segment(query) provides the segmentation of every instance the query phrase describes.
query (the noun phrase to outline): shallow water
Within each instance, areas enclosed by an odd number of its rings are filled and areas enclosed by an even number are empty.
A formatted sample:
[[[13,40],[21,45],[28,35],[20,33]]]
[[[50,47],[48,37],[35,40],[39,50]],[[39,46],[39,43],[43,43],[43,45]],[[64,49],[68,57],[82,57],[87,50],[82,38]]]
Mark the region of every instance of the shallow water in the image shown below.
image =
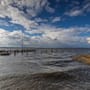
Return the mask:
[[[81,54],[86,54],[90,53],[90,50],[88,49],[54,49],[52,53],[51,50],[46,50],[38,49],[36,52],[26,53],[23,54],[19,53],[15,56],[13,54],[9,56],[0,56],[0,90],[90,90],[90,66],[86,65],[82,63],[76,62],[78,61],[73,61],[72,58],[73,56]]]

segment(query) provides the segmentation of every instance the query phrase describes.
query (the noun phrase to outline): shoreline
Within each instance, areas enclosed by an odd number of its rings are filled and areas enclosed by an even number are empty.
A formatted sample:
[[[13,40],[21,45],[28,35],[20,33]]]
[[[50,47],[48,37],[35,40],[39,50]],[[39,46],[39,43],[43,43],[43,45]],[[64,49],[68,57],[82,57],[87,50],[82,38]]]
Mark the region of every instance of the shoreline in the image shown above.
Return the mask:
[[[74,60],[87,64],[90,65],[90,54],[86,54],[88,55],[80,55],[73,57],[73,61]]]

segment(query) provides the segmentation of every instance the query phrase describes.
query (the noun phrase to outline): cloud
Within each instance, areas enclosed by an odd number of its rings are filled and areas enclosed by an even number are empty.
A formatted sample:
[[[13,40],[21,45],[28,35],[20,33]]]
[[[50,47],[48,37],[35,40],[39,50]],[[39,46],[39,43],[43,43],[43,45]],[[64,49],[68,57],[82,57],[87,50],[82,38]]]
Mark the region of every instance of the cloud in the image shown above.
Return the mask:
[[[72,16],[77,16],[86,14],[86,12],[90,12],[90,1],[86,0],[84,0],[81,5],[80,2],[76,1],[72,1],[72,5],[71,3],[72,8],[65,12],[65,15]]]
[[[11,32],[7,31],[3,29],[0,29],[0,47],[15,47],[19,46],[19,48],[22,44],[22,36],[23,34],[24,43],[25,45],[27,41],[29,45],[29,42],[30,44],[29,39],[30,39],[28,35],[24,34],[25,33],[22,34],[21,30],[16,30],[18,31],[15,30]]]
[[[71,10],[71,11],[66,13],[66,15],[73,16],[77,16],[82,14],[83,13],[82,10]]]
[[[19,31],[10,32],[2,29],[0,29],[0,45],[1,47],[6,46],[18,46],[21,42],[20,43],[21,37],[21,32]]]
[[[35,18],[35,21],[38,22],[48,22],[48,19],[47,19]]]
[[[4,18],[7,17],[11,18],[12,19],[11,23],[14,23],[19,24],[23,26],[27,29],[31,29],[30,28],[38,25],[38,23],[37,23],[33,20],[30,19],[30,17],[34,17],[35,16],[39,14],[37,13],[39,13],[44,9],[42,8],[46,6],[44,5],[46,5],[49,11],[52,12],[53,12],[53,9],[49,7],[48,2],[47,0],[18,0],[20,1],[16,0],[0,0],[0,17]]]
[[[52,21],[53,23],[61,21],[61,18],[60,17],[56,17],[52,19]]]
[[[0,19],[0,26],[9,26],[9,23]]]
[[[10,5],[10,4],[14,2],[11,0],[1,0],[0,3],[0,16],[3,17],[8,17],[12,19],[12,21],[10,22],[14,23],[19,24],[23,26],[27,29],[31,29],[29,28],[38,24],[34,22],[35,21],[29,20],[23,15],[23,12],[18,10],[18,8],[15,8]]]
[[[74,46],[89,45],[88,43],[90,42],[89,40],[89,36],[88,38],[87,33],[90,33],[90,27],[76,27],[62,28],[58,27],[58,28],[54,26],[50,26],[49,21],[51,21],[51,23],[55,23],[56,22],[61,21],[62,18],[57,16],[48,18],[48,15],[51,15],[57,12],[56,8],[51,7],[51,3],[47,0],[0,0],[0,18],[4,18],[3,19],[7,17],[11,19],[7,22],[2,21],[4,20],[0,20],[0,25],[8,26],[9,28],[9,23],[12,24],[19,24],[23,26],[26,30],[25,29],[25,33],[23,33],[24,44],[25,46],[44,47],[63,47],[63,46],[67,47]],[[0,46],[5,46],[3,45],[12,46],[21,46],[22,33],[21,30],[12,30],[12,32],[2,29],[0,29]],[[81,15],[85,12],[89,12],[90,10],[90,3],[86,2],[84,2],[85,6],[84,4],[83,7],[77,6],[72,7],[72,8],[65,12],[65,15],[72,16],[76,16]],[[44,9],[45,11],[46,9],[45,13],[47,14],[46,11],[49,13],[47,16],[48,19],[41,19],[44,17],[38,17]],[[44,22],[48,22],[48,25],[43,24],[43,21]],[[76,6],[76,4],[79,5],[78,2],[73,2]],[[58,3],[61,0],[57,0]],[[64,0],[67,2],[70,0]],[[42,24],[38,24],[40,21]],[[87,36],[82,36],[85,35]],[[87,1],[89,0],[85,0]],[[58,12],[57,14],[59,14]],[[52,20],[50,19],[52,18]]]
[[[84,4],[83,10],[87,12],[90,12],[90,2],[88,3],[85,5]]]
[[[47,0],[23,0],[17,1],[19,0],[12,0],[15,2],[11,5],[15,7],[16,7],[22,11],[24,10],[28,15],[34,17],[32,16],[36,16],[39,12],[41,12],[43,8],[48,2]]]
[[[52,13],[56,12],[54,11],[56,10],[48,5],[50,4],[47,4],[45,8],[47,12]]]
[[[90,45],[90,37],[89,37],[85,39],[87,40],[87,41]]]
[[[39,18],[37,19],[37,23],[35,20],[31,20],[32,17],[36,17],[40,12],[41,14],[41,11],[45,8],[47,12],[52,13],[54,13],[55,9],[51,7],[49,2],[47,1],[49,0],[0,0],[0,17],[3,18],[7,17],[11,18],[11,21],[10,22],[15,24],[19,24],[23,26],[24,28],[29,30],[31,27],[37,27],[38,25],[38,20],[40,23],[41,19]],[[46,21],[45,19],[44,21]]]
[[[28,31],[28,33],[34,34],[35,33],[39,34],[40,33],[43,35],[39,36],[33,36],[32,35],[31,40],[33,39],[33,43],[35,41],[36,42],[43,46],[44,45],[48,46],[46,47],[50,46],[55,47],[55,46],[59,47],[63,47],[63,45],[67,47],[68,45],[68,47],[73,46],[71,47],[76,46],[81,46],[82,43],[82,47],[85,45],[89,46],[88,45],[87,39],[86,41],[87,36],[82,36],[82,34],[85,34],[90,33],[90,29],[87,27],[76,27],[66,28],[68,29],[64,28],[58,28],[50,26],[43,26],[41,27],[36,30]],[[45,44],[42,44],[43,43]]]
[[[80,47],[82,44],[82,48],[83,47],[87,45],[89,47],[90,38],[87,35],[87,33],[90,33],[90,31],[89,27],[79,27],[63,28],[57,28],[53,26],[54,27],[47,25],[43,25],[37,28],[38,29],[27,31],[29,30],[25,31],[28,33],[23,33],[23,36],[24,46],[39,47],[76,47],[76,46]],[[0,46],[21,46],[22,42],[22,34],[21,30],[13,30],[12,32],[4,30],[5,29],[0,29]],[[86,36],[82,36],[82,34],[86,34]]]

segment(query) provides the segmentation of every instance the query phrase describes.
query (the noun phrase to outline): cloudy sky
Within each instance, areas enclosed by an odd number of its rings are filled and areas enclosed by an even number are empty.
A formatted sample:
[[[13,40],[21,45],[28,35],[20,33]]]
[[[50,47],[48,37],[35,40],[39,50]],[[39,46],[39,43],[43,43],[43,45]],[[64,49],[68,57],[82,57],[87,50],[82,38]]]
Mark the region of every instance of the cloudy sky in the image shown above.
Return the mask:
[[[35,47],[90,47],[90,0],[0,0],[0,47],[8,47],[15,46],[13,47],[21,46],[22,42],[22,38],[23,36],[23,40],[24,46]]]

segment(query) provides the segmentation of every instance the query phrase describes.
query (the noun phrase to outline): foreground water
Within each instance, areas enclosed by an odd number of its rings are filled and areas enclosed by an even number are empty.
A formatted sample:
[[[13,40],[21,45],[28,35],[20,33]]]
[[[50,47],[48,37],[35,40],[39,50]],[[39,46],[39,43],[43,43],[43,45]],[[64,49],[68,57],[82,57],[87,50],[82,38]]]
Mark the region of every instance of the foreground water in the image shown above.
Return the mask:
[[[0,90],[90,90],[90,66],[88,65],[83,64],[73,60],[72,59],[73,56],[81,54],[90,54],[90,50],[88,49],[54,49],[52,52],[50,49],[46,50],[44,48],[44,50],[39,49],[35,52],[25,53],[23,55],[19,53],[15,56],[12,54],[9,56],[0,56]]]

